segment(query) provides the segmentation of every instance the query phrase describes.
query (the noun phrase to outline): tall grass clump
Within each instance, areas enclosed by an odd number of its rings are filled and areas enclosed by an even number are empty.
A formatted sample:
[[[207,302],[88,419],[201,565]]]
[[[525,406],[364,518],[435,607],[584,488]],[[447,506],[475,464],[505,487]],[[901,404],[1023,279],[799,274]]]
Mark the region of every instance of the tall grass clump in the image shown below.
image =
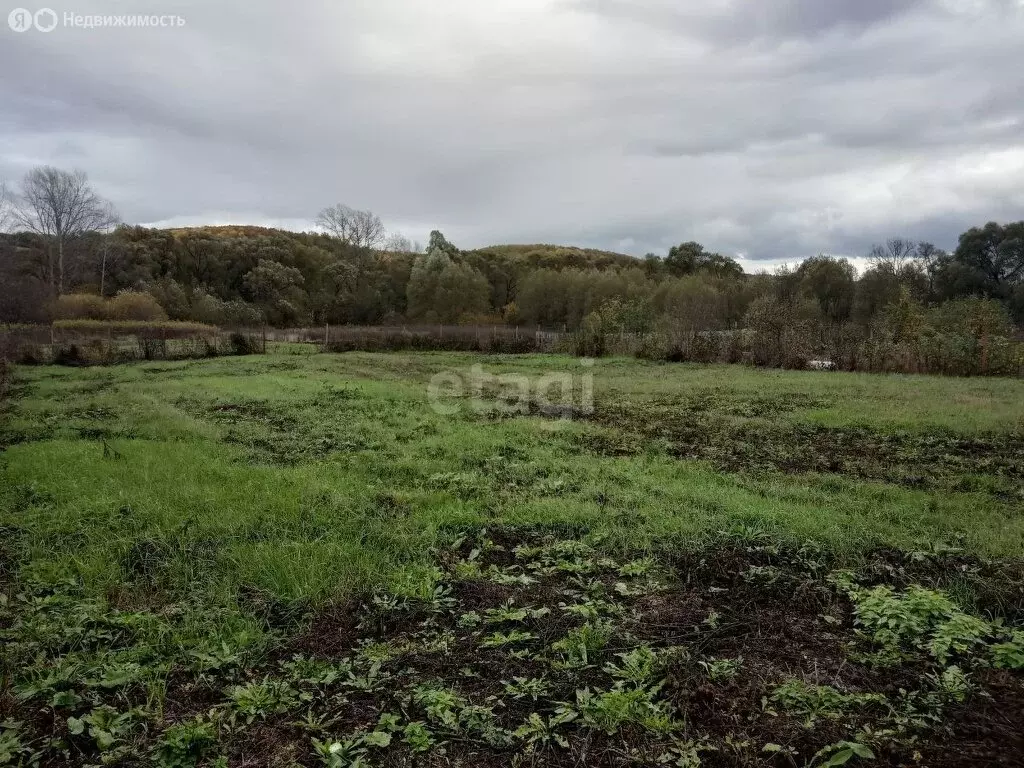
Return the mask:
[[[136,291],[123,291],[109,299],[91,294],[67,294],[57,297],[51,306],[51,315],[55,321],[68,320],[155,321],[167,321],[167,314],[155,298],[147,293]]]

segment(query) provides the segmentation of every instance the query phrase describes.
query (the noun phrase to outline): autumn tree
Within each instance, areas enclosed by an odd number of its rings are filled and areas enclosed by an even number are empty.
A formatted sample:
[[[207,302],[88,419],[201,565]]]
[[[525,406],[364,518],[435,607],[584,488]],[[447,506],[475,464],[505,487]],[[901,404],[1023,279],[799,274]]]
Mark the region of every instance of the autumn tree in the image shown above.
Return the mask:
[[[936,297],[936,287],[937,276],[942,265],[949,257],[946,251],[927,241],[920,241],[916,247],[916,261],[921,274],[926,291],[926,300],[933,301]]]
[[[889,305],[900,300],[905,290],[898,276],[889,265],[880,264],[871,267],[864,272],[856,283],[852,316],[858,322],[866,326]]]
[[[437,231],[433,231],[425,254],[417,256],[413,264],[407,288],[408,313],[411,318],[431,322],[457,322],[461,317],[482,314],[488,310],[490,289],[486,279],[476,270],[459,260],[458,250]]]
[[[659,279],[664,275],[665,269],[664,261],[656,253],[647,253],[643,260],[645,272],[650,279]]]
[[[694,334],[700,331],[724,328],[726,324],[726,302],[716,285],[711,281],[692,275],[687,277],[668,279],[661,283],[654,292],[652,301],[655,308],[664,319],[674,334],[685,336]]]
[[[567,323],[566,302],[570,278],[569,273],[553,269],[539,269],[530,272],[524,277],[518,287],[516,302],[518,319],[523,323],[553,328],[559,328]]]
[[[691,241],[671,248],[664,261],[665,266],[668,272],[676,277],[703,272],[718,277],[740,277],[743,273],[742,267],[732,258],[717,253],[707,252],[701,244]]]
[[[849,319],[854,305],[856,272],[848,260],[821,255],[805,260],[796,270],[801,291],[815,300],[826,317],[835,322],[842,322]]]
[[[278,262],[261,259],[256,267],[246,274],[244,280],[245,287],[251,301],[263,310],[268,321],[275,325],[285,325],[294,324],[301,317],[304,294],[302,288],[304,280],[301,272],[294,267],[286,266]]]
[[[704,247],[698,243],[692,241],[671,247],[664,261],[665,266],[669,273],[676,277],[691,274],[697,271],[697,265],[705,256]]]
[[[796,368],[803,368],[815,352],[816,331],[820,326],[820,308],[815,300],[806,296],[799,296],[791,300],[771,295],[765,295],[752,302],[745,316],[745,324],[753,336],[750,343],[752,358],[757,364]]]
[[[1024,221],[1003,225],[991,222],[980,228],[972,228],[960,236],[958,246],[952,257],[960,264],[975,271],[982,279],[987,295],[995,297],[1004,297],[1024,280]]]

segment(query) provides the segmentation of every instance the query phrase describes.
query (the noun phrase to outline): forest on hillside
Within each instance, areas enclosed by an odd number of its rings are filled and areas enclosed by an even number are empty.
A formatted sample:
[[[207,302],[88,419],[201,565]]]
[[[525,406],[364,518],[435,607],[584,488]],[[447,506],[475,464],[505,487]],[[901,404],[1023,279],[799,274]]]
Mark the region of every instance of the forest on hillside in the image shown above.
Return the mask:
[[[58,232],[44,202],[15,209],[10,233],[0,235],[0,322],[45,324],[54,320],[98,319],[194,321],[228,327],[339,325],[442,324],[533,326],[557,330],[644,335],[656,332],[676,340],[709,332],[752,329],[774,340],[769,346],[795,348],[803,358],[816,346],[884,339],[894,344],[919,341],[923,335],[950,334],[987,345],[988,337],[1013,338],[1024,319],[1024,223],[988,223],[963,232],[954,251],[897,237],[871,248],[868,268],[859,275],[848,259],[819,255],[771,274],[746,274],[735,260],[688,241],[674,247],[663,257],[653,254],[640,258],[598,250],[552,245],[502,245],[463,251],[435,230],[425,250],[399,235],[388,236],[378,216],[341,205],[324,209],[316,219],[321,232],[294,232],[250,226],[157,229],[118,224],[111,208],[92,193],[84,175],[37,168],[41,185],[60,183],[86,193],[84,225]]]

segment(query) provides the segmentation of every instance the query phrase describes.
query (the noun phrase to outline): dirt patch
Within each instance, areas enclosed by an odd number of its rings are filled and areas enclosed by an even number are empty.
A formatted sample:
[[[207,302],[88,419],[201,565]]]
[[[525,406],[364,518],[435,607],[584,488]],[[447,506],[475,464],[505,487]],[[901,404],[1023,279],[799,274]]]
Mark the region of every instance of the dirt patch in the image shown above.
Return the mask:
[[[925,745],[922,750],[923,764],[937,768],[968,766],[1024,766],[1024,681],[1004,671],[988,670],[979,675],[983,679],[984,695],[973,697],[971,701],[950,709],[946,723],[947,735],[936,743]]]
[[[652,440],[660,440],[675,457],[708,461],[722,471],[739,472],[779,471],[789,473],[832,473],[888,482],[910,487],[946,487],[960,491],[978,490],[973,476],[993,477],[996,482],[984,484],[984,489],[1020,502],[1024,477],[1024,434],[1014,433],[968,436],[938,431],[926,433],[886,432],[864,427],[836,427],[779,421],[764,417],[812,406],[813,402],[756,399],[733,403],[702,402],[600,404],[590,419],[612,431],[578,437],[584,447],[604,455],[627,455],[645,450]]]
[[[579,544],[522,532],[493,531],[485,541],[469,540],[440,561],[448,578],[434,602],[376,600],[325,611],[290,650],[351,663],[359,677],[369,655],[388,682],[364,699],[357,718],[339,731],[371,728],[378,717],[393,712],[445,732],[434,696],[451,707],[445,751],[416,757],[402,744],[374,756],[379,765],[448,765],[471,759],[474,765],[506,765],[517,754],[536,765],[627,765],[682,761],[686,755],[697,755],[705,766],[804,765],[828,745],[855,739],[864,728],[878,729],[906,694],[917,689],[933,670],[926,658],[908,659],[896,667],[867,664],[853,652],[858,645],[850,603],[822,578],[828,567],[814,550],[792,551],[758,544],[683,555],[666,564],[613,561]],[[905,730],[900,737],[872,746],[884,764],[907,765],[918,751],[943,766],[941,755],[971,754],[981,765],[1019,765],[1021,678],[1004,672],[978,675],[974,692],[941,716],[941,726]],[[869,560],[864,582],[874,582],[883,570],[904,584],[917,575],[933,580],[961,565],[955,552],[929,563],[884,551]],[[540,732],[504,743],[508,734],[521,733],[537,714],[545,725],[567,707],[578,716],[563,727],[565,747]],[[657,693],[631,714],[601,711],[604,702],[618,706],[647,684]],[[636,649],[648,649],[658,661],[651,678],[627,668]],[[582,657],[567,639],[583,636],[594,626],[605,632]],[[661,732],[647,705],[670,712],[675,725]],[[763,748],[774,743],[785,751],[765,754]],[[525,752],[521,738],[538,739]],[[793,687],[789,700],[778,692]]]
[[[284,717],[274,721],[259,723],[246,729],[228,742],[226,751],[229,759],[229,764],[238,768],[285,768],[308,760],[309,747],[301,729]]]
[[[313,617],[308,626],[301,634],[287,642],[281,655],[285,657],[295,654],[303,654],[315,658],[335,658],[343,656],[352,648],[358,638],[359,613],[357,601],[328,607],[319,612]]]
[[[817,765],[854,747],[885,765],[1021,765],[1024,670],[995,669],[990,647],[1002,625],[983,625],[990,639],[969,642],[938,663],[923,635],[900,646],[898,663],[883,657],[860,612],[868,592],[899,622],[910,589],[920,606],[937,606],[939,619],[972,620],[924,585],[942,583],[967,569],[994,579],[1018,573],[1011,567],[973,561],[957,553],[878,553],[856,573],[844,572],[816,547],[788,548],[761,536],[730,537],[710,547],[664,557],[614,558],[587,543],[540,532],[504,529],[471,534],[437,554],[435,585],[415,598],[381,592],[318,610],[295,627],[295,616],[249,591],[239,601],[278,631],[282,642],[257,658],[208,653],[199,667],[171,669],[160,727],[138,733],[134,754],[148,754],[163,728],[207,728],[204,754],[226,756],[230,765],[425,765],[772,766]],[[46,705],[6,697],[5,713],[32,724],[40,739],[66,728],[66,717],[39,719]],[[142,705],[142,685],[89,689],[90,707]],[[76,760],[97,762],[103,757],[86,738],[74,736]]]

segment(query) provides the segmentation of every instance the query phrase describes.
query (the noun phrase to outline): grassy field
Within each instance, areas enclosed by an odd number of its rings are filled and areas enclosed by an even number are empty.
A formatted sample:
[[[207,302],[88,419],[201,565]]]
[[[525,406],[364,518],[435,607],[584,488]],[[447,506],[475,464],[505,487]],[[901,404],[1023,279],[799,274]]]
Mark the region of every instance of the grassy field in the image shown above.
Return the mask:
[[[600,360],[591,368],[560,356],[484,357],[461,354],[311,354],[304,345],[277,345],[268,356],[78,369],[20,368],[0,429],[0,568],[5,678],[0,700],[0,763],[211,765],[502,765],[506,764],[837,765],[843,760],[901,765],[954,765],[968,753],[995,765],[1019,765],[1024,749],[1024,588],[1024,381],[792,372]],[[427,397],[432,376],[445,371],[468,382],[476,366],[535,382],[555,371],[572,375],[578,403],[593,376],[594,411],[558,419],[531,400],[520,413],[500,407],[500,386],[483,386],[481,400]]]

